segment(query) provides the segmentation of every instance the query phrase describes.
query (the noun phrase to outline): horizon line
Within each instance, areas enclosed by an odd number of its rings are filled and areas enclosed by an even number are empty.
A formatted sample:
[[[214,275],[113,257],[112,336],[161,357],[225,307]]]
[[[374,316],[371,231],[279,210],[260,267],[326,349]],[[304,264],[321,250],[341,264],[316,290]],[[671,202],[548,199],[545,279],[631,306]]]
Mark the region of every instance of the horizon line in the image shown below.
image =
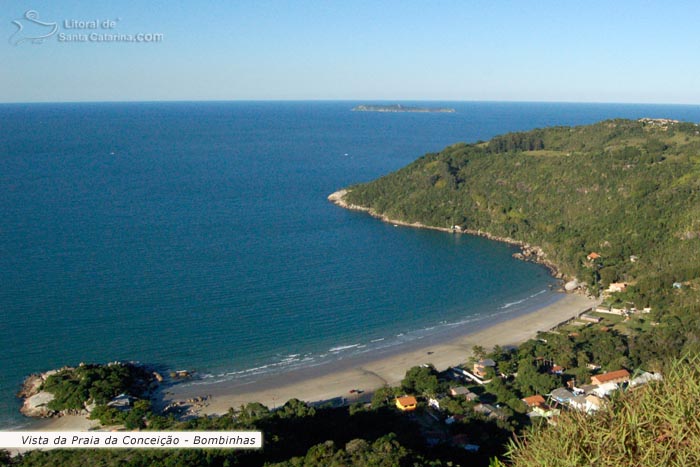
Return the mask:
[[[381,98],[371,99],[350,98],[344,99],[325,98],[309,99],[285,98],[281,99],[164,99],[142,100],[84,100],[28,101],[1,101],[0,105],[30,105],[53,104],[106,104],[171,103],[264,103],[287,102],[376,102],[432,102],[455,103],[485,103],[508,104],[566,104],[589,105],[616,105],[685,106],[700,106],[700,103],[643,102],[607,101],[528,100],[502,100],[488,99],[480,100],[470,99],[458,100],[436,99],[412,99],[408,98],[392,99]]]

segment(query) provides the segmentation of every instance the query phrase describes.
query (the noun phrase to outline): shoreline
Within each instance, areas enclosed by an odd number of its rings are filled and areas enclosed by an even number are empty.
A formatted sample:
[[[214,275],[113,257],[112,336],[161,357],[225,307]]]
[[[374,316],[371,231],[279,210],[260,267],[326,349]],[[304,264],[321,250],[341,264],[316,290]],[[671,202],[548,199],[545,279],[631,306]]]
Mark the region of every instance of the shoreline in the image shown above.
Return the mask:
[[[334,204],[342,208],[354,211],[364,212],[384,222],[405,227],[434,230],[443,232],[464,234],[477,236],[519,247],[522,252],[516,258],[521,260],[533,262],[541,265],[547,268],[550,272],[552,276],[558,279],[565,279],[565,275],[560,271],[557,265],[546,258],[546,254],[540,247],[531,245],[527,243],[507,237],[500,237],[481,230],[465,229],[460,230],[449,228],[432,226],[417,222],[412,223],[400,220],[392,219],[383,214],[378,213],[374,209],[363,206],[348,203],[344,200],[344,196],[350,191],[346,189],[341,189],[329,195],[327,199]]]
[[[565,294],[561,299],[550,305],[470,333],[446,341],[413,348],[390,356],[372,355],[290,371],[286,373],[264,377],[248,383],[229,381],[204,385],[193,385],[182,388],[170,388],[175,401],[202,395],[203,390],[207,392],[207,404],[192,413],[199,415],[223,415],[231,408],[237,409],[250,402],[259,402],[273,410],[294,397],[312,404],[343,397],[347,403],[367,401],[373,392],[385,385],[393,386],[399,384],[408,369],[424,364],[432,364],[440,371],[466,362],[472,354],[472,349],[476,344],[490,350],[495,344],[506,347],[517,345],[535,336],[537,332],[550,330],[574,318],[597,305],[597,300],[578,294]],[[362,395],[350,394],[350,389],[362,389]]]
[[[472,356],[472,347],[479,345],[489,350],[496,345],[506,347],[518,345],[536,336],[537,332],[550,330],[576,317],[597,305],[599,300],[576,294],[563,294],[562,298],[554,303],[535,310],[452,339],[410,349],[393,355],[366,355],[263,377],[258,380],[246,382],[228,381],[210,384],[194,384],[186,386],[174,386],[167,388],[169,396],[164,402],[183,402],[199,397],[207,401],[188,413],[197,416],[224,415],[232,408],[237,409],[248,403],[258,402],[273,410],[294,398],[313,404],[343,397],[346,404],[369,401],[374,391],[386,385],[393,386],[399,384],[408,369],[424,364],[432,364],[439,371],[464,363]],[[90,429],[101,429],[85,416],[76,415],[33,420],[31,428],[38,431],[86,431]],[[350,394],[350,389],[361,389],[363,394]]]
[[[262,376],[255,380],[234,380],[169,387],[162,402],[186,404],[193,400],[205,400],[205,403],[190,406],[189,416],[225,415],[231,408],[237,409],[248,403],[258,402],[273,410],[294,398],[313,404],[343,398],[345,404],[368,401],[374,391],[386,385],[393,386],[398,385],[409,368],[430,363],[439,371],[464,363],[471,357],[473,347],[477,345],[490,349],[497,345],[505,347],[518,345],[536,336],[538,332],[551,330],[598,305],[599,300],[581,293],[562,294],[562,298],[555,302],[482,328],[467,331],[463,334],[440,341],[425,341],[406,349],[400,347],[387,352],[381,350],[276,374]],[[471,234],[517,246],[529,253],[518,258],[540,264],[548,268],[554,277],[562,277],[557,267],[546,259],[541,249],[513,239],[497,237],[481,231],[457,230],[395,220],[379,214],[368,208],[346,203],[343,199],[348,190],[341,190],[329,195],[328,200],[345,209],[365,212],[385,222],[415,228],[425,228],[444,232]],[[42,420],[40,431],[65,430],[67,425],[79,431],[85,428],[85,417],[77,417],[69,422],[62,417]],[[362,393],[350,393],[350,389],[360,389]]]

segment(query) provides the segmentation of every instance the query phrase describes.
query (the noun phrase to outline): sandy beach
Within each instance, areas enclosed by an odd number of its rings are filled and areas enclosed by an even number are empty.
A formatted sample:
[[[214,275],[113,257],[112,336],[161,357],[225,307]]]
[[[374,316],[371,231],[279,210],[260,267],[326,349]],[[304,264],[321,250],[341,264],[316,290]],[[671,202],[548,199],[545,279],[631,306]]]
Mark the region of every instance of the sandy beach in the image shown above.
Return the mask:
[[[473,346],[478,345],[490,350],[494,345],[513,346],[535,336],[538,331],[548,330],[576,316],[597,304],[596,300],[577,294],[569,294],[551,305],[458,338],[383,358],[373,359],[369,358],[337,362],[339,364],[303,369],[265,378],[246,384],[227,382],[203,386],[191,386],[187,388],[173,388],[175,400],[204,395],[202,391],[211,396],[207,405],[198,410],[199,414],[224,414],[231,408],[237,408],[250,402],[259,402],[271,408],[277,407],[294,397],[311,403],[343,396],[351,402],[360,397],[349,393],[351,389],[363,389],[365,398],[374,390],[386,384],[393,385],[399,383],[409,368],[426,363],[433,364],[439,371],[464,362],[470,357]]]
[[[246,383],[224,382],[203,386],[172,388],[171,400],[179,401],[208,395],[207,403],[195,411],[199,414],[224,414],[231,408],[238,408],[250,402],[259,402],[271,408],[278,407],[290,399],[295,398],[312,403],[343,397],[351,402],[369,397],[373,391],[385,385],[396,385],[401,381],[409,368],[423,364],[433,364],[439,371],[463,363],[471,356],[471,349],[477,344],[489,350],[496,345],[515,346],[535,336],[538,331],[549,330],[597,305],[599,301],[579,294],[567,294],[553,304],[462,336],[420,347],[412,346],[408,350],[385,356],[380,355],[352,358],[325,365],[297,370],[278,375],[263,377],[256,381]],[[427,228],[421,224],[410,224],[385,218],[365,208],[347,204],[343,198],[347,191],[341,190],[330,195],[327,199],[343,208],[364,211],[385,221],[416,228]],[[522,246],[520,242],[511,239],[493,238],[482,232],[465,231],[464,233],[479,235]],[[541,257],[536,261],[542,263],[556,274],[556,267]],[[362,396],[350,392],[351,388],[363,390]]]
[[[515,346],[535,336],[538,331],[549,330],[575,317],[598,304],[599,300],[579,294],[562,294],[562,298],[550,305],[462,336],[423,346],[413,344],[403,352],[400,347],[388,356],[380,354],[369,354],[264,377],[252,382],[227,381],[211,384],[194,384],[165,388],[168,395],[165,402],[182,401],[197,398],[206,399],[192,412],[201,415],[223,415],[231,408],[238,408],[250,402],[259,402],[271,408],[279,407],[290,399],[295,398],[312,403],[343,397],[349,402],[369,399],[373,391],[385,385],[398,385],[409,368],[423,364],[433,364],[439,371],[468,361],[475,344],[490,350],[494,345]],[[38,421],[31,428],[40,431],[85,431],[96,428],[97,423],[82,416],[66,416]],[[350,389],[361,389],[363,394],[350,393]]]

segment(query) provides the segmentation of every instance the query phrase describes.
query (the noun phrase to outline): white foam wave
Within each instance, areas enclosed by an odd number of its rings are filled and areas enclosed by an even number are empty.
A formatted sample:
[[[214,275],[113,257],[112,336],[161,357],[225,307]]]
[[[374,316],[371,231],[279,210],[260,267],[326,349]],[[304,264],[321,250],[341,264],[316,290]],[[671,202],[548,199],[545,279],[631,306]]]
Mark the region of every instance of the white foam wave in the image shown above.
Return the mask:
[[[516,301],[507,303],[499,308],[500,309],[507,309],[511,307],[522,303],[528,300],[536,297],[547,292],[547,290],[545,289],[533,294],[526,298]]]
[[[356,348],[360,346],[360,344],[350,344],[352,345],[348,345],[340,346],[329,349],[329,352],[338,352],[346,350],[353,348]]]

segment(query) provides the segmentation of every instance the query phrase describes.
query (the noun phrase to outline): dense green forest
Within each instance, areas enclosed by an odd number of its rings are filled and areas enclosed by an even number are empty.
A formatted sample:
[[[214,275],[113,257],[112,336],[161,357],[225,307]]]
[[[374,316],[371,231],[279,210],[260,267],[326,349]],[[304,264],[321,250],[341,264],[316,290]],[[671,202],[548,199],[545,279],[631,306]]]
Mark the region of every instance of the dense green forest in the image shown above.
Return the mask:
[[[475,358],[493,359],[486,385],[469,385],[477,400],[446,396],[456,381],[430,367],[412,367],[399,387],[385,387],[375,392],[370,403],[339,407],[311,407],[295,399],[275,411],[256,403],[233,409],[225,416],[182,420],[152,412],[145,402],[127,415],[103,407],[94,415],[104,421],[150,430],[214,430],[255,429],[264,432],[264,449],[255,451],[205,450],[63,450],[31,453],[11,460],[0,452],[0,462],[20,466],[58,465],[207,466],[259,465],[280,466],[326,466],[587,465],[693,465],[699,463],[698,357],[700,353],[700,128],[695,124],[646,119],[640,121],[612,120],[581,127],[558,127],[504,135],[483,143],[453,145],[438,153],[425,155],[403,169],[375,181],[350,187],[343,201],[391,219],[469,232],[479,231],[538,246],[565,277],[582,280],[590,294],[599,294],[615,281],[629,284],[624,291],[605,295],[609,306],[651,308],[651,312],[617,316],[602,314],[599,322],[542,333],[515,349],[474,349]],[[594,373],[621,369],[661,371],[665,378],[642,387],[618,392],[598,415],[589,415],[566,409],[551,427],[543,418],[529,418],[523,397],[547,393],[573,380],[585,384]],[[67,373],[57,375],[47,386],[61,393],[56,403],[69,408],[91,398],[103,402],[133,383],[122,385],[115,372],[110,385],[94,384],[100,377],[81,379]],[[394,407],[394,397],[409,393],[419,397],[419,409],[409,415]],[[440,411],[427,408],[429,398],[441,398]],[[464,450],[465,441],[479,445],[478,452]],[[497,408],[490,414],[477,410],[480,405]],[[85,371],[96,376],[102,369],[90,366]],[[554,362],[565,370],[552,372]]]
[[[480,231],[539,246],[563,274],[584,281],[592,293],[597,294],[614,282],[626,282],[630,287],[612,298],[619,303],[652,308],[653,321],[661,323],[650,332],[638,333],[631,337],[631,345],[646,354],[639,357],[642,362],[681,354],[687,348],[697,349],[700,323],[700,128],[696,124],[644,119],[639,121],[611,120],[580,127],[557,127],[503,135],[486,142],[453,145],[438,153],[427,154],[405,168],[372,182],[351,187],[343,200],[348,203],[370,209],[373,214],[411,223],[418,222],[430,226],[449,228],[456,225],[471,232]],[[599,258],[589,261],[588,254],[598,252]]]

